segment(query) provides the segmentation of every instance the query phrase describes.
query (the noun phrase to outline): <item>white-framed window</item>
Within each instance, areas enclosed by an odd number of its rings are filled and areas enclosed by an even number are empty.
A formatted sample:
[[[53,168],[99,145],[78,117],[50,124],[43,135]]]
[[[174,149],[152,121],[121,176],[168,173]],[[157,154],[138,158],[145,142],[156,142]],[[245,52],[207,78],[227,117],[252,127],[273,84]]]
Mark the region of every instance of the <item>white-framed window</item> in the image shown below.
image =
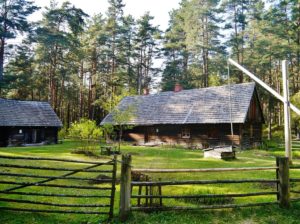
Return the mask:
[[[182,138],[186,139],[190,138],[190,129],[188,128],[182,128],[182,135],[181,133],[182,137]]]

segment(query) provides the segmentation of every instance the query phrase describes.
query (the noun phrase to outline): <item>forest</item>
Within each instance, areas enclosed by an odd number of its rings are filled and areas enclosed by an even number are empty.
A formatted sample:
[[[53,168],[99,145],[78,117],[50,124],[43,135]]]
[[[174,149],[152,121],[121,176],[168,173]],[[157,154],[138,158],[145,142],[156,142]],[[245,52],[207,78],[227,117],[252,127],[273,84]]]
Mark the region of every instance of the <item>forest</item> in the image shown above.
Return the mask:
[[[170,9],[168,29],[162,30],[153,24],[153,16],[148,12],[136,19],[124,11],[125,0],[108,0],[109,7],[106,13],[90,16],[67,1],[61,4],[51,0],[48,7],[44,10],[40,21],[30,23],[28,16],[41,9],[35,5],[34,1],[24,0],[1,0],[0,11],[0,97],[14,99],[48,101],[61,119],[66,129],[73,122],[83,118],[95,120],[99,123],[124,96],[142,94],[145,89],[154,92],[172,90],[177,82],[185,89],[200,88],[227,84],[230,78],[230,83],[239,83],[251,81],[247,76],[232,67],[228,70],[227,59],[230,57],[254,73],[280,93],[282,92],[281,77],[281,60],[287,59],[289,65],[290,85],[290,92],[293,102],[299,105],[300,95],[300,6],[299,0],[182,0],[177,9]],[[283,115],[283,106],[264,91],[260,90],[261,99],[270,139],[272,134],[272,127],[282,125]],[[299,118],[293,117],[293,129],[298,133]],[[22,36],[22,42],[18,45],[11,41]]]

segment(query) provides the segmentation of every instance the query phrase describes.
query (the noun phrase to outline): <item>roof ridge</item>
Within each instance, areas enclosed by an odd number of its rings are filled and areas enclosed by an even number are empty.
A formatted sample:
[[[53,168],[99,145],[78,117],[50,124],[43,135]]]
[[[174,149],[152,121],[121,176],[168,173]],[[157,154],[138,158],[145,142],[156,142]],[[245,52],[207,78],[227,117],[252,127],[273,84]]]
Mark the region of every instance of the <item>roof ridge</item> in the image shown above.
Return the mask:
[[[24,102],[32,103],[30,102],[44,103],[51,104],[47,101],[43,101],[33,100],[26,100],[12,99],[0,98],[0,100],[9,101]]]
[[[154,96],[158,96],[162,94],[172,93],[175,94],[179,94],[184,92],[195,91],[199,91],[212,89],[225,88],[229,86],[232,87],[243,85],[251,85],[249,84],[255,85],[255,82],[247,82],[245,83],[241,83],[229,84],[218,86],[212,86],[200,88],[186,89],[184,89],[178,92],[170,91],[162,91],[154,94],[142,95],[137,95],[127,96],[122,99],[129,98],[141,98]]]

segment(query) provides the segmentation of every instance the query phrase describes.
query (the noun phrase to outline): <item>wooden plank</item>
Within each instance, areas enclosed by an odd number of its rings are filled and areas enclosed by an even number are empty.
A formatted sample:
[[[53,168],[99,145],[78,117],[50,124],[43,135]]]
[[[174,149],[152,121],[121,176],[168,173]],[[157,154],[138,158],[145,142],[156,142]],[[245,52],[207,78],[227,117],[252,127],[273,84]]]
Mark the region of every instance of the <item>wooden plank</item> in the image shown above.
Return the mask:
[[[136,168],[131,170],[134,172],[155,173],[179,173],[198,172],[220,172],[239,171],[248,171],[267,170],[275,170],[279,168],[277,167],[244,167],[242,168],[213,168],[195,169],[150,169]]]
[[[98,195],[80,194],[60,194],[48,193],[44,193],[26,192],[10,192],[0,191],[0,193],[4,194],[15,195],[30,196],[34,196],[51,197],[59,197],[82,198],[109,198],[112,196],[108,195]]]
[[[107,165],[112,165],[114,164],[110,161],[106,162],[102,162],[88,161],[80,160],[62,159],[51,158],[41,157],[32,157],[16,156],[12,156],[0,155],[0,158],[6,159],[25,160],[32,160],[49,161],[57,161],[62,162],[79,163],[90,164]]]
[[[62,171],[76,171],[79,169],[65,168],[47,167],[25,165],[7,164],[0,164],[0,167],[18,168],[27,169],[32,169],[45,170]],[[103,173],[112,173],[112,170],[84,170],[80,172],[86,172]]]
[[[285,157],[277,157],[276,159],[276,163],[277,163],[279,167],[278,171],[279,181],[279,187],[278,191],[279,199],[279,203],[280,207],[285,208],[289,208],[290,206],[290,191],[289,172],[289,158]]]
[[[89,186],[75,185],[71,185],[53,184],[49,184],[39,183],[39,184],[27,182],[20,182],[8,181],[4,181],[0,180],[0,184],[5,184],[20,185],[28,187],[30,186],[35,187],[44,187],[42,186],[48,187],[52,187],[67,188],[84,189],[107,190],[111,190],[111,188],[109,187],[99,187]],[[6,190],[1,191],[5,193],[6,193]]]
[[[120,206],[119,215],[120,219],[122,222],[126,221],[129,215],[131,208],[130,204],[131,188],[131,155],[122,155],[121,175],[120,184]]]
[[[48,176],[40,175],[26,174],[14,173],[0,172],[0,176],[13,176],[22,177],[39,178],[50,178],[61,179],[78,180],[84,180],[93,181],[97,181],[97,183],[111,183],[112,181],[112,179],[102,179],[92,178],[74,177],[64,177]]]
[[[114,160],[113,158],[114,163],[113,167],[112,184],[111,196],[110,200],[110,204],[109,219],[112,219],[113,218],[114,204],[115,194],[116,186],[115,188],[116,183],[116,179],[117,165],[117,155],[114,155]]]
[[[67,177],[75,174],[80,172],[84,170],[89,170],[96,167],[100,166],[99,164],[95,164],[84,168],[78,169],[71,172],[69,172],[60,176],[56,176],[54,177],[48,178],[45,180],[43,180],[28,184],[25,184],[21,186],[9,188],[10,189],[5,189],[6,192],[15,190],[30,186],[35,186],[41,184],[42,184],[58,179],[60,177]]]
[[[44,205],[48,206],[65,207],[95,207],[93,208],[100,207],[108,207],[111,205],[107,204],[63,204],[57,203],[43,202],[28,200],[12,199],[4,198],[0,198],[0,201],[5,202],[15,203],[28,204]]]
[[[238,183],[277,183],[278,181],[279,180],[263,179],[243,179],[239,180],[202,180],[196,181],[192,180],[186,181],[163,181],[159,182],[155,181],[151,182],[141,182],[133,181],[131,182],[132,186],[153,186],[180,185],[208,184],[219,184]]]
[[[158,191],[160,197],[161,195],[162,197],[162,186],[158,186]],[[161,203],[159,203],[161,207],[162,205],[163,207],[163,203],[162,199],[164,198],[161,197],[160,198],[159,202]],[[160,181],[161,181],[161,178],[157,179]]]
[[[290,182],[300,182],[300,178],[290,178]]]
[[[290,159],[289,160],[290,162],[292,161],[291,140],[291,126],[290,107],[290,101],[289,88],[288,69],[287,61],[283,59],[282,64],[282,73],[283,85],[284,111],[284,123],[285,143],[285,156]]]
[[[159,198],[163,199],[164,198],[168,199],[181,198],[218,198],[223,197],[221,198],[232,197],[245,197],[256,196],[273,195],[277,195],[278,192],[257,192],[255,193],[234,194],[212,194],[194,195],[153,195],[155,196],[147,195],[132,195],[131,198]]]
[[[83,211],[65,210],[52,210],[34,209],[16,208],[0,206],[0,212],[1,210],[12,211],[27,212],[31,212],[48,213],[54,213],[71,214],[92,214],[99,215],[108,214],[108,212],[101,212],[87,211]]]
[[[203,206],[193,207],[182,207],[178,206],[174,207],[169,207],[165,206],[161,207],[132,207],[132,211],[164,211],[183,210],[192,210],[211,209],[220,209],[233,208],[252,207],[259,206],[274,205],[279,203],[277,202],[266,202],[262,203],[258,203],[240,204],[236,204],[218,205]]]
[[[295,165],[291,165],[290,168],[291,169],[300,169],[300,166],[298,165],[299,166]]]
[[[283,97],[273,89],[257,77],[242,66],[238,64],[238,63],[231,59],[228,59],[228,62],[235,66],[246,74],[257,83],[260,85],[274,96],[282,102],[284,103],[284,97]],[[290,103],[290,107],[293,111],[299,115],[300,115],[300,109],[299,109],[294,105]]]

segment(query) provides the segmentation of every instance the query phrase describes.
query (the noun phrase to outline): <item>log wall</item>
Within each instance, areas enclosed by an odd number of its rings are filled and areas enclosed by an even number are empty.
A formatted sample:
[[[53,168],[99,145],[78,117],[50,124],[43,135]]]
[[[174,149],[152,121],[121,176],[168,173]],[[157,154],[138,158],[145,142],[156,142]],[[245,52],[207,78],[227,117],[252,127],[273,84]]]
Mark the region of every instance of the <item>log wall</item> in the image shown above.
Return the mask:
[[[43,143],[41,142],[50,143],[57,143],[58,139],[57,135],[58,133],[58,128],[52,127],[6,127],[4,128],[0,128],[0,147],[7,146],[16,146],[26,144]]]
[[[234,134],[235,135],[231,136],[230,124],[200,124],[196,125],[163,125],[143,126],[139,126],[125,132],[124,136],[124,140],[136,142],[138,144],[152,143],[176,145],[181,145],[189,147],[204,148],[216,146],[231,145],[232,141],[236,145],[240,146],[243,148],[251,147],[254,143],[257,144],[261,142],[261,128],[262,128],[261,124],[234,124]],[[190,135],[189,137],[183,136],[183,130],[189,130]]]

